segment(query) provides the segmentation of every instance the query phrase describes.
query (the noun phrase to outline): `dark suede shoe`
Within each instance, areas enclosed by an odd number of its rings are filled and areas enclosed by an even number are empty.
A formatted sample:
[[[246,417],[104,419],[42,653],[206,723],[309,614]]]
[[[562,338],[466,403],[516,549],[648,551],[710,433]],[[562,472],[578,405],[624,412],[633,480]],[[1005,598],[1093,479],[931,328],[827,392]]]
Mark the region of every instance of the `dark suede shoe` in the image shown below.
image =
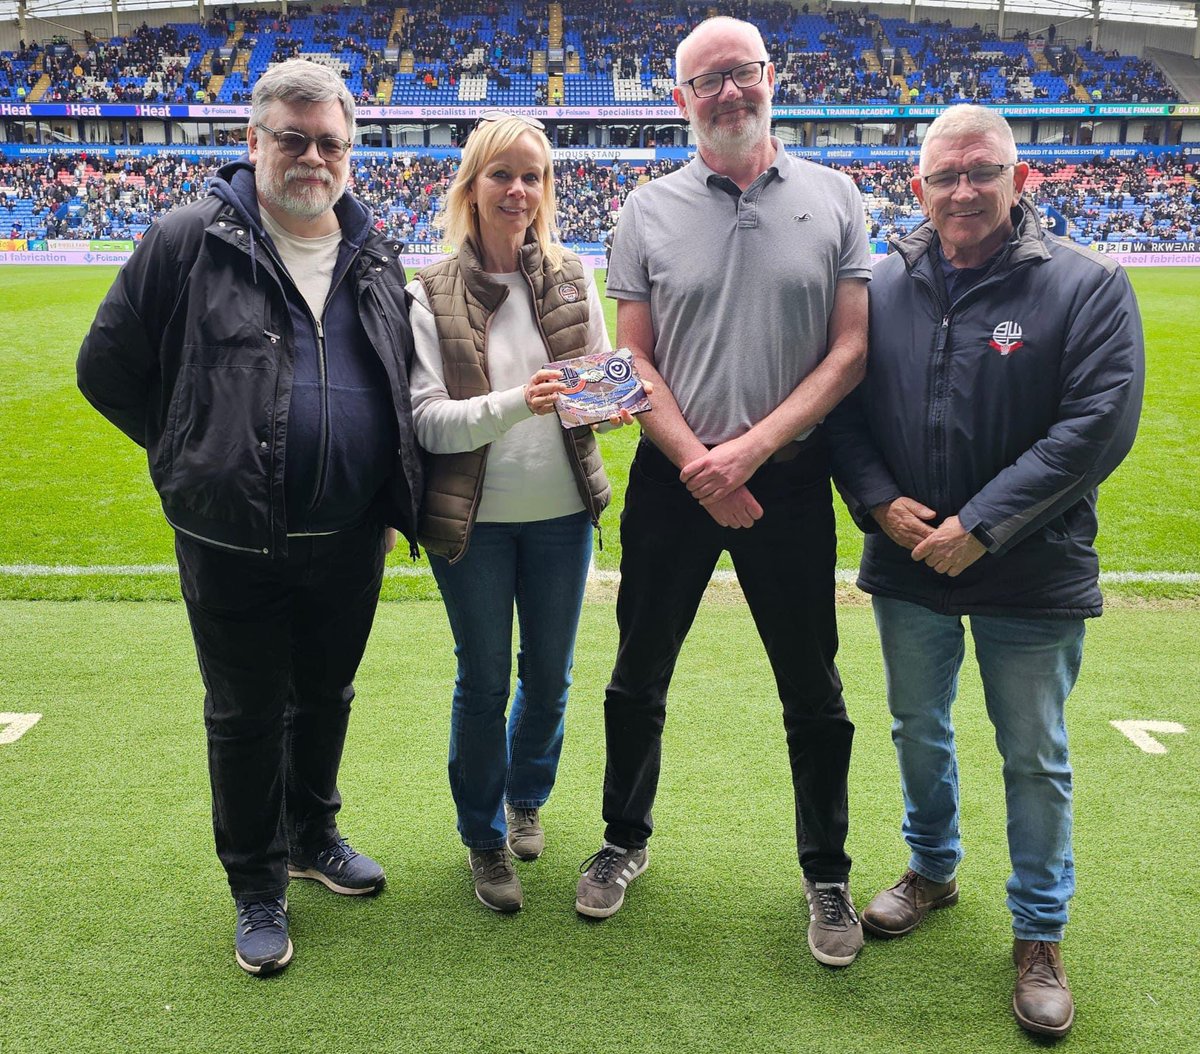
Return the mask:
[[[1019,1025],[1028,1032],[1060,1038],[1070,1030],[1074,1016],[1074,1004],[1062,960],[1060,947],[1057,942],[1018,940],[1013,945],[1013,958],[1017,968],[1017,977],[1013,1000],[1013,1009]]]
[[[536,807],[514,807],[506,802],[505,809],[508,847],[514,856],[523,861],[530,861],[538,858],[545,849],[545,837],[543,828],[540,822],[540,809]]]
[[[958,902],[958,888],[955,878],[945,883],[935,883],[909,869],[898,883],[876,895],[862,913],[862,926],[874,936],[886,938],[903,936],[913,931],[931,910],[951,906]]]
[[[523,905],[523,890],[515,870],[509,849],[505,846],[497,849],[469,850],[468,863],[472,871],[476,895],[480,902],[493,911],[508,913],[519,911]]]

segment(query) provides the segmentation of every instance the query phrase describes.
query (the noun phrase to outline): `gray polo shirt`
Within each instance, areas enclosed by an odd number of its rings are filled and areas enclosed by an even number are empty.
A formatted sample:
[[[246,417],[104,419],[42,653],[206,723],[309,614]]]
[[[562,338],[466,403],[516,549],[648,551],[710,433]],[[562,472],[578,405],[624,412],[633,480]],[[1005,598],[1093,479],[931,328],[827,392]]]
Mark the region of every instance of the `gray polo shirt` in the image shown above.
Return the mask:
[[[776,160],[744,193],[728,178],[714,173],[697,154],[686,167],[636,188],[624,204],[615,233],[606,290],[615,299],[649,302],[655,332],[655,362],[693,432],[710,446],[741,435],[776,408],[824,358],[827,348],[827,329],[838,281],[849,278],[870,279],[871,267],[862,202],[855,184],[841,172],[788,155],[775,139]]]

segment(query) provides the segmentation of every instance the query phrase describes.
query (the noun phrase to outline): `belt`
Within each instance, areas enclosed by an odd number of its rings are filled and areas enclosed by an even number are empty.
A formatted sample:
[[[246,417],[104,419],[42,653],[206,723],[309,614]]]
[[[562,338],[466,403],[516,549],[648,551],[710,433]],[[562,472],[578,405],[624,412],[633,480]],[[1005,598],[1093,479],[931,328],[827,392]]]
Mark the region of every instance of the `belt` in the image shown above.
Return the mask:
[[[792,441],[776,451],[767,459],[767,464],[777,464],[789,462],[798,457],[804,444],[799,441]]]
[[[817,426],[803,438],[789,442],[775,452],[767,459],[767,463],[784,463],[792,461],[805,451],[818,444],[821,440],[821,429]]]

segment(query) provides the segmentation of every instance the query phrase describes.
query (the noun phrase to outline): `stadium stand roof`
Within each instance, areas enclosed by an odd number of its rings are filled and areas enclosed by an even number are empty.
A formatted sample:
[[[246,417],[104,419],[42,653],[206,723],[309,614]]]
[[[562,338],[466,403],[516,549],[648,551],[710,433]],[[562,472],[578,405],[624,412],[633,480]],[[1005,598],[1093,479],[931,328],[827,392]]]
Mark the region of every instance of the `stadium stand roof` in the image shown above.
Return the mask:
[[[1198,23],[1195,3],[1175,0],[1101,0],[1099,13],[1101,21],[1134,22],[1196,28]],[[1093,17],[1092,4],[1087,0],[1006,0],[1005,11],[1011,14],[1031,14],[1045,16],[1048,22],[1085,21]],[[918,5],[922,8],[947,8],[998,11],[997,0],[926,0]]]
[[[1147,23],[1197,29],[1197,4],[1187,0],[1099,0],[1099,14],[1102,21]],[[1048,21],[1088,20],[1094,16],[1091,0],[1006,0],[1004,6],[1007,13],[1044,15]],[[44,19],[87,13],[109,13],[112,7],[110,0],[35,0],[25,4],[26,16]],[[944,9],[999,11],[997,0],[925,0],[918,5],[922,10]],[[187,7],[178,0],[122,0],[117,4],[119,12],[134,12]],[[18,15],[19,0],[0,0],[0,18],[14,18]],[[267,8],[275,5],[268,2],[241,5]],[[320,4],[313,4],[314,9],[319,9]]]

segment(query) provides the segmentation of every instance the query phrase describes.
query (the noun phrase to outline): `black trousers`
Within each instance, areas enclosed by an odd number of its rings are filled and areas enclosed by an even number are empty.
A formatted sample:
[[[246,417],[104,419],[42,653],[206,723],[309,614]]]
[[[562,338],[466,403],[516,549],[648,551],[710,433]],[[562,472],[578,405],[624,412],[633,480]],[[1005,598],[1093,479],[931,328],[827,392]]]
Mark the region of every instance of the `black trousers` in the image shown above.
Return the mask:
[[[354,691],[352,682],[365,649],[380,592],[385,557],[383,527],[374,522],[329,536],[290,539],[286,559],[268,560],[211,547],[177,532],[176,547],[181,582],[206,693],[204,707],[216,848],[235,897],[258,899],[282,895],[286,887],[288,851],[313,853],[339,837],[335,817],[341,805],[337,777]]]
[[[607,758],[603,803],[607,841],[628,848],[641,848],[652,833],[652,808],[657,789],[668,686],[682,646],[721,551],[728,550],[773,671],[781,703],[794,791],[796,836],[800,865],[813,881],[844,881],[851,866],[844,847],[848,824],[847,782],[853,727],[846,713],[835,657],[838,644],[834,603],[835,534],[827,450],[819,433],[800,445],[793,459],[765,464],[747,483],[765,515],[749,529],[721,528],[678,480],[679,470],[655,446],[643,440],[632,463],[621,522],[621,583],[617,601],[618,655],[605,700]]]

